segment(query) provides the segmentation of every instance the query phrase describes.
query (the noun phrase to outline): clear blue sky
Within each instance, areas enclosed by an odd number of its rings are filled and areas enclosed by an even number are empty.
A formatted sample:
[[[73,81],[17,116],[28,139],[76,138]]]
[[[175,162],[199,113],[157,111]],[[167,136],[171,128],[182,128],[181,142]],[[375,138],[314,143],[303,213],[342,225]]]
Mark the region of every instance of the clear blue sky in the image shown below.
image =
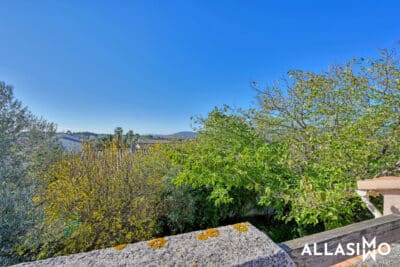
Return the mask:
[[[15,86],[15,95],[26,104],[34,113],[58,124],[59,130],[87,130],[97,132],[112,132],[117,125],[141,133],[170,133],[183,130],[190,130],[190,115],[205,115],[215,106],[226,104],[244,108],[254,104],[254,94],[249,85],[253,80],[265,85],[270,84],[291,69],[296,68],[319,71],[326,69],[331,63],[340,63],[354,56],[375,56],[377,48],[394,46],[400,39],[400,1],[235,1],[175,0],[155,1],[75,1],[13,1],[0,2],[0,79]]]

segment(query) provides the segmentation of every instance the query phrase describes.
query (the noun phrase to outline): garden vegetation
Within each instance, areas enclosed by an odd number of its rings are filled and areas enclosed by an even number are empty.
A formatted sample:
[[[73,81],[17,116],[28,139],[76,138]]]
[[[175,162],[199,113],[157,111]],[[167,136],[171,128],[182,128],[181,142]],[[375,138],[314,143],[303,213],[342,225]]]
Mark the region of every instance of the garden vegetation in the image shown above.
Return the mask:
[[[290,71],[286,77],[265,88],[256,83],[252,85],[257,93],[258,106],[248,110],[236,110],[226,106],[212,110],[207,117],[195,119],[198,137],[155,146],[146,150],[130,152],[137,137],[131,133],[122,139],[122,129],[118,129],[114,138],[84,145],[82,154],[61,153],[55,141],[53,126],[32,116],[12,95],[12,88],[2,83],[0,87],[0,184],[1,217],[0,232],[0,264],[51,257],[145,240],[165,235],[209,228],[224,224],[248,220],[266,232],[276,241],[285,241],[296,237],[345,225],[372,217],[355,192],[356,180],[399,173],[400,159],[400,66],[396,50],[381,50],[379,57],[372,59],[353,59],[347,63],[319,73],[298,70]]]

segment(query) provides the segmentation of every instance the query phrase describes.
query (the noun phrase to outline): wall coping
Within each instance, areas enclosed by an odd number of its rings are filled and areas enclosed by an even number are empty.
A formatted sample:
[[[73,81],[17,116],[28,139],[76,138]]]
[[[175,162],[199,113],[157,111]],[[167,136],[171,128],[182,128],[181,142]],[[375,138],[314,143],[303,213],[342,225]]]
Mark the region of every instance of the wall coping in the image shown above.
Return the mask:
[[[250,224],[245,223],[232,226],[232,225],[216,228],[217,231],[198,231],[177,235],[165,237],[165,243],[162,247],[163,241],[150,243],[155,247],[160,245],[160,248],[151,248],[148,241],[135,243],[120,247],[97,250],[65,256],[57,257],[39,261],[23,263],[16,266],[38,266],[42,267],[49,266],[138,266],[142,267],[149,266],[194,266],[198,267],[205,266],[250,266],[254,267],[261,266],[295,266],[293,262],[285,251],[276,244],[265,234]]]

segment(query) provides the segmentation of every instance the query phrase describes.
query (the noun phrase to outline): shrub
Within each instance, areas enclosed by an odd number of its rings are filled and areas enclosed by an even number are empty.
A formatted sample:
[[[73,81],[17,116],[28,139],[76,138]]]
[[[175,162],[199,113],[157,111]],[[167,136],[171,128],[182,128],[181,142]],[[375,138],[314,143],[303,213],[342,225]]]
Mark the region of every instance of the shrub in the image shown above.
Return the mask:
[[[163,202],[165,209],[165,215],[160,220],[160,225],[166,235],[182,233],[217,226],[230,215],[232,210],[229,205],[224,205],[217,208],[214,203],[215,202],[208,199],[211,190],[204,187],[198,188],[194,188],[190,186],[177,186],[172,183],[170,179],[166,179],[163,194]]]
[[[66,156],[59,162],[53,165],[45,176],[48,186],[44,193],[35,199],[37,203],[43,203],[46,217],[46,233],[43,237],[39,258],[43,258],[55,255],[61,255],[102,248],[149,239],[156,233],[156,219],[160,215],[162,208],[160,201],[162,189],[162,178],[168,169],[168,163],[159,147],[154,147],[145,153],[138,151],[131,154],[128,149],[118,148],[115,143],[110,143],[101,150],[95,150],[88,144],[84,145],[82,154],[70,155]]]

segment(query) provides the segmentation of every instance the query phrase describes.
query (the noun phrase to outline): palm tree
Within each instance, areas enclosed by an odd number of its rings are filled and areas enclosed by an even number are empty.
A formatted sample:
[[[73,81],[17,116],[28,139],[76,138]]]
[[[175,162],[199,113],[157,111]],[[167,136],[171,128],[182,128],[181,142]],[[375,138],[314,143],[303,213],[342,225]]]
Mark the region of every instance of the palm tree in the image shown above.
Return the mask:
[[[123,131],[122,127],[116,127],[114,131],[114,139],[119,149],[121,143],[121,139]]]

